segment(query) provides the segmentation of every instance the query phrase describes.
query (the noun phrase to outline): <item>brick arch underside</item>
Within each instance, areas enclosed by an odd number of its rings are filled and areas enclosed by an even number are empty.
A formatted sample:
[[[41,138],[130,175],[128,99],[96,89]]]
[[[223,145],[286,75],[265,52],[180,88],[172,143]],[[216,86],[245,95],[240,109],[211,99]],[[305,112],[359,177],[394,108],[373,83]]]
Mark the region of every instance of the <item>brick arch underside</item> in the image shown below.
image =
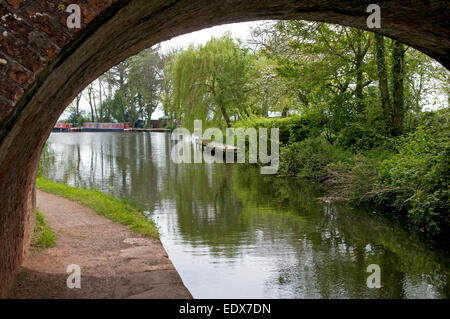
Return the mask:
[[[83,88],[111,67],[130,56],[157,43],[185,33],[220,24],[265,19],[301,19],[334,23],[366,29],[367,5],[373,1],[289,0],[180,0],[176,1],[146,0],[72,0],[58,1],[36,0],[0,0],[0,269],[0,297],[7,297],[28,246],[33,219],[34,204],[33,191],[37,166],[42,148],[54,124],[65,108]],[[448,67],[450,63],[449,13],[447,0],[433,1],[378,1],[382,9],[382,27],[378,32],[400,40],[430,55]],[[82,9],[82,30],[68,30],[65,24],[67,14],[57,6],[61,4],[78,3]]]

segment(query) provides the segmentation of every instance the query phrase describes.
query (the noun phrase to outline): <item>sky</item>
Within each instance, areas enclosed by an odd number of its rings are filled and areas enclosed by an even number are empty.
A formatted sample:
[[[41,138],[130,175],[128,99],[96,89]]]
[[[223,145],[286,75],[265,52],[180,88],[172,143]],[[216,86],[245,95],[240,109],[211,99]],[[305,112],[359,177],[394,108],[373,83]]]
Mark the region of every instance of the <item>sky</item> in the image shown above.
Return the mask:
[[[167,52],[171,48],[185,48],[192,44],[204,44],[213,36],[217,38],[222,36],[227,32],[231,32],[234,38],[247,39],[251,39],[251,28],[255,27],[262,22],[260,20],[255,22],[250,22],[227,24],[205,29],[195,32],[179,36],[167,41],[160,43],[162,52]]]

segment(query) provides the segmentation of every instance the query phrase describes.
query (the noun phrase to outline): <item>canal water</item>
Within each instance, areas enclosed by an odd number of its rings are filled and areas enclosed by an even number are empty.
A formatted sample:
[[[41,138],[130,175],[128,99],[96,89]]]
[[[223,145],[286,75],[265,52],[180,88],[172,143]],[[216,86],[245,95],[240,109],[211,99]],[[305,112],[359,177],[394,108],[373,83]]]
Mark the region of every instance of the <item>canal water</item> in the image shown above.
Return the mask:
[[[159,227],[163,244],[186,286],[195,298],[448,298],[450,293],[449,284],[449,260],[448,256],[428,248],[413,235],[408,233],[394,223],[371,212],[357,210],[345,205],[327,204],[317,199],[321,195],[314,186],[295,179],[261,175],[256,167],[240,164],[174,164],[170,157],[172,142],[167,133],[53,133],[49,139],[47,155],[43,159],[43,173],[49,179],[78,187],[95,187],[106,193],[130,199],[143,205]],[[381,288],[369,289],[366,282],[369,275],[366,268],[372,264],[379,265],[381,272]]]

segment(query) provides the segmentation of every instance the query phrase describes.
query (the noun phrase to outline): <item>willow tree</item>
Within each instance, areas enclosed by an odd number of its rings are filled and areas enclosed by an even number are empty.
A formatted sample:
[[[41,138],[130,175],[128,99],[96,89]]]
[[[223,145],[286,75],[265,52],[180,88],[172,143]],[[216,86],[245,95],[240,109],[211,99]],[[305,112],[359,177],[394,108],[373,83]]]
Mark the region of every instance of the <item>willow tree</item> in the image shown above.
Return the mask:
[[[245,50],[228,35],[218,38],[213,38],[203,46],[191,46],[187,49],[174,56],[165,71],[166,82],[171,81],[170,90],[166,92],[162,100],[167,114],[174,114],[185,127],[191,128],[195,119],[206,121],[216,124],[221,127],[225,125],[230,128],[232,120],[238,116],[239,112],[245,108],[248,90],[247,81],[250,57]]]

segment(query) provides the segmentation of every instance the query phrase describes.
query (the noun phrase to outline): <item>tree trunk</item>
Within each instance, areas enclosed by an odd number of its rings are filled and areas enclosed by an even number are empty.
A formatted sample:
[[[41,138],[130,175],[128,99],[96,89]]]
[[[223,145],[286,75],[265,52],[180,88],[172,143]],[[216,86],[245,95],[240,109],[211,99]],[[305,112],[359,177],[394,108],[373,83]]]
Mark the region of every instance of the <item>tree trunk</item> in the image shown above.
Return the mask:
[[[262,111],[262,115],[267,118],[269,114],[269,109],[270,105],[268,95],[268,93],[265,98],[264,106]]]
[[[401,43],[395,40],[393,41],[392,66],[392,77],[393,97],[392,110],[393,108],[392,129],[392,135],[397,136],[402,134],[404,130],[403,123],[405,111],[404,100],[404,74],[405,46]]]
[[[386,62],[385,45],[384,36],[375,33],[376,58],[377,66],[377,73],[378,77],[380,94],[381,98],[381,102],[389,134],[391,134],[392,126],[392,114],[390,97],[389,93],[388,80],[386,66]]]
[[[99,114],[99,122],[103,122],[104,121],[103,112],[103,106],[102,89],[102,82],[101,78],[98,79],[99,83],[99,101],[100,105]]]
[[[309,107],[309,101],[307,95],[300,91],[301,90],[297,90],[295,91],[300,102],[304,104],[303,105],[307,108]]]
[[[81,94],[78,94],[76,97],[76,107],[75,105],[76,111],[76,121],[78,124],[80,117],[79,107],[81,98]]]
[[[88,88],[89,106],[90,104],[91,114],[91,118],[92,122],[95,122],[95,116],[92,100],[92,88]]]
[[[362,69],[363,59],[364,57],[360,54],[356,56],[356,58],[355,65],[357,74],[356,75],[356,93],[357,105],[358,113],[362,113],[364,109],[363,88],[363,73]]]
[[[224,107],[220,107],[221,112],[226,122],[227,127],[230,128],[231,126],[231,122],[229,117],[227,113],[225,108]]]

